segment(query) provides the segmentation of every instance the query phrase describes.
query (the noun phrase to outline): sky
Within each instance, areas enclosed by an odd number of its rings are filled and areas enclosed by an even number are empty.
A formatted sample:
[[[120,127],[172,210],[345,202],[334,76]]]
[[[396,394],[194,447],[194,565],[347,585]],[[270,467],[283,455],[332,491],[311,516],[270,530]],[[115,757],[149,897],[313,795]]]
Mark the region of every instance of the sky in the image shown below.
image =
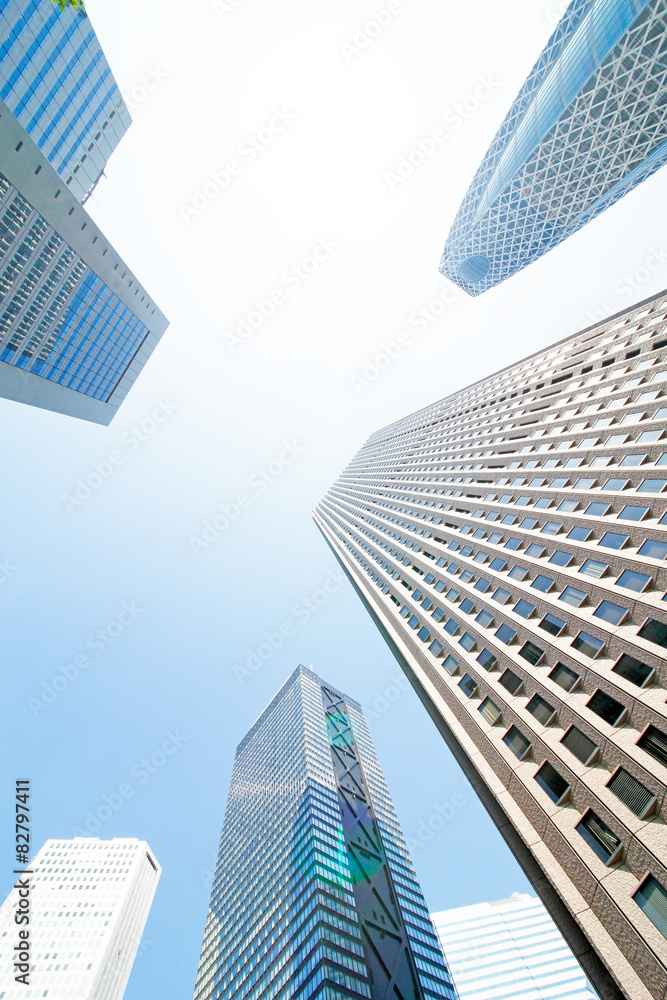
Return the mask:
[[[429,907],[433,912],[531,890],[311,520],[311,511],[371,432],[667,286],[667,172],[661,171],[569,240],[497,288],[471,300],[437,272],[446,234],[481,158],[565,6],[550,0],[410,0],[326,4],[256,0],[87,0],[89,14],[134,120],[86,207],[172,323],[109,428],[0,399],[2,677],[3,783],[9,806],[0,808],[0,892],[5,896],[13,880],[11,797],[15,778],[32,779],[33,846],[88,830],[103,838],[135,836],[147,840],[164,869],[125,999],[192,997],[234,747],[298,663],[312,664],[318,674],[362,703]],[[454,816],[441,825],[438,809],[454,802]]]

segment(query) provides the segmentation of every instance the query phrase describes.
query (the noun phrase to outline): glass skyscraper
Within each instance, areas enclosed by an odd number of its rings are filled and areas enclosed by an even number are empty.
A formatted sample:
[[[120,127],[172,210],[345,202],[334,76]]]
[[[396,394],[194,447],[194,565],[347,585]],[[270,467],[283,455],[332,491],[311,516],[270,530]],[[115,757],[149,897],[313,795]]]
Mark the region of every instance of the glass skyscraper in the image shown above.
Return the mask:
[[[667,6],[664,0],[573,0],[518,95],[480,165],[448,235],[440,267],[441,272],[468,293],[475,296],[501,282],[571,235],[659,168],[667,159]]]
[[[525,894],[514,893],[510,898],[464,906],[431,915],[457,986],[460,1000],[587,1000],[597,1000],[579,964],[541,902]]]
[[[61,12],[51,0],[3,0],[0,16],[0,98],[17,118],[77,199],[83,201],[97,182],[111,154],[131,123],[131,119],[87,14],[68,5]]]
[[[195,1000],[286,1000],[363,998],[367,1000],[455,1000],[456,995],[405,844],[361,708],[356,702],[319,679],[311,670],[299,665],[244,738],[236,752],[195,989]]]
[[[448,744],[601,997],[663,1000],[667,986],[667,843],[664,832],[667,769],[667,293],[663,293],[479,381],[374,433],[317,507],[314,518]]]
[[[166,318],[107,240],[6,104],[0,99],[0,396],[101,423],[109,424],[166,328]]]

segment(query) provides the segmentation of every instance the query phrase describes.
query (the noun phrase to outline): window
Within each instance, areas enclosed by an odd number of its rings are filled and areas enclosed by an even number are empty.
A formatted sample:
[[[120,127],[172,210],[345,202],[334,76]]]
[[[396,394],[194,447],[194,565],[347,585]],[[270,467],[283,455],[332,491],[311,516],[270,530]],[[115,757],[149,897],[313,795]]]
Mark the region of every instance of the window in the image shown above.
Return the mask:
[[[531,745],[529,740],[513,725],[503,737],[503,741],[520,760],[524,759],[530,751]]]
[[[637,488],[637,493],[648,493],[657,494],[663,492],[667,484],[667,480],[663,479],[646,479],[641,482]]]
[[[433,640],[430,645],[429,649],[436,658],[442,656],[443,650],[443,645],[437,640]]]
[[[476,644],[476,640],[470,633],[466,632],[461,637],[459,640],[459,644],[467,651],[473,650]]]
[[[587,594],[570,586],[567,586],[558,598],[561,601],[574,607],[580,607],[584,602],[586,600]]]
[[[649,508],[640,506],[626,505],[617,516],[617,518],[632,521],[640,521],[648,514]]]
[[[667,892],[653,875],[649,875],[634,894],[633,899],[666,939],[667,937]]]
[[[573,559],[572,555],[562,550],[557,550],[549,557],[549,563],[564,567],[569,565]]]
[[[610,532],[606,532],[600,540],[599,539],[598,545],[612,549],[619,550],[625,545],[628,540],[629,536],[617,533]]]
[[[619,577],[616,582],[617,585],[636,592],[642,592],[648,588],[651,582],[652,578],[645,574],[629,570],[625,570]]]
[[[593,613],[595,617],[597,617],[613,625],[620,625],[629,614],[628,609],[605,600],[603,600]]]
[[[454,657],[449,654],[443,661],[442,665],[445,670],[451,675],[455,675],[458,671],[459,665],[458,661],[456,661]]]
[[[551,521],[546,523],[541,529],[541,533],[549,535],[554,535],[558,534],[562,526],[560,522]]]
[[[557,510],[566,513],[570,513],[576,510],[580,502],[576,500],[563,500],[558,506]]]
[[[610,725],[615,726],[624,721],[627,714],[627,709],[619,702],[598,688],[586,706]]]
[[[541,497],[536,501],[535,505],[534,505],[536,509],[547,509],[552,506],[553,500],[548,497]]]
[[[663,542],[649,539],[643,543],[639,550],[639,554],[651,558],[659,560],[664,560],[667,556],[667,542]]]
[[[490,566],[491,569],[496,572],[500,572],[504,570],[507,564],[503,559],[496,557],[491,561]]]
[[[479,626],[486,628],[491,626],[493,622],[493,615],[489,612],[485,610],[481,610],[476,617],[476,621],[481,625]]]
[[[466,696],[470,698],[476,693],[478,685],[470,675],[466,673],[459,682],[458,686],[460,687]]]
[[[478,710],[489,723],[493,725],[501,718],[501,711],[490,698],[486,697],[480,706]]]
[[[538,665],[545,655],[544,651],[534,643],[527,641],[519,652],[521,656],[533,665]]]
[[[610,504],[596,502],[589,505],[584,512],[587,516],[603,517],[610,511]]]
[[[540,723],[546,726],[550,723],[556,714],[556,710],[544,699],[536,693],[530,700],[526,707],[527,711],[531,713]]]
[[[667,735],[652,725],[650,725],[637,742],[637,745],[643,749],[667,768]]]
[[[440,622],[445,616],[445,612],[440,606],[435,606],[434,610],[430,613],[436,622]]]
[[[474,612],[475,608],[474,602],[470,598],[466,598],[461,602],[460,607],[461,611],[466,614],[470,614]]]
[[[531,604],[527,601],[522,599],[515,605],[514,610],[515,613],[525,618],[529,618],[535,611],[535,606]]]
[[[580,762],[587,766],[592,763],[598,753],[598,747],[586,735],[572,725],[560,741]]]
[[[491,585],[490,581],[484,578],[480,578],[475,584],[474,589],[478,590],[479,592],[484,593],[490,589]]]
[[[460,578],[462,582],[467,583],[473,580],[475,575],[470,571],[463,571]]]
[[[455,635],[459,628],[459,623],[455,619],[451,618],[444,624],[444,629],[447,633],[451,635]]]
[[[544,554],[545,548],[535,543],[531,543],[527,548],[525,553],[527,557],[537,559],[541,557]]]
[[[508,624],[502,624],[496,631],[496,636],[499,640],[508,645],[512,643],[516,637],[516,632],[510,628]]]
[[[541,592],[547,592],[554,586],[554,580],[543,575],[539,575],[531,582],[531,587]]]
[[[595,478],[581,478],[575,482],[573,488],[574,490],[583,492],[589,490],[593,488],[595,484]]]
[[[624,457],[620,463],[620,467],[636,467],[642,464],[645,460],[647,456],[645,452],[644,454],[629,454]]]
[[[510,600],[512,596],[510,592],[499,587],[493,594],[491,598],[501,604],[506,604]]]
[[[535,779],[555,804],[559,804],[564,801],[570,789],[568,782],[554,769],[550,763],[545,762],[535,775]]]
[[[604,489],[610,491],[621,491],[625,489],[628,485],[629,480],[621,478],[610,478],[605,484]]]
[[[643,638],[663,647],[667,648],[667,624],[663,623],[656,619],[648,618],[638,633],[639,637]]]
[[[589,657],[594,658],[600,653],[604,645],[603,641],[581,630],[572,642],[572,646],[576,649]]]
[[[426,626],[423,626],[417,634],[419,639],[423,642],[425,642],[429,639],[431,634]]]
[[[566,625],[565,621],[558,618],[554,615],[548,612],[538,626],[550,634],[556,636],[562,632]]]
[[[477,661],[488,671],[492,670],[498,663],[497,657],[487,649],[485,647],[477,657]]]
[[[509,550],[513,551],[518,549],[521,544],[521,540],[518,538],[511,535],[505,543],[504,547]]]
[[[577,526],[579,527],[574,527],[567,533],[567,538],[577,541],[587,541],[592,533],[591,529]]]
[[[502,534],[495,532],[490,535],[488,540],[489,544],[493,544],[494,545],[499,543],[502,539]]]
[[[619,858],[622,847],[621,841],[613,832],[592,810],[588,810],[577,826],[576,829],[597,855],[605,864],[610,864]]]
[[[524,580],[528,574],[528,570],[523,567],[519,566],[515,566],[508,574],[509,578],[520,581]]]
[[[612,671],[617,673],[632,683],[640,687],[646,686],[654,673],[654,669],[648,665],[636,659],[628,654],[623,654],[612,669]]]
[[[606,785],[634,814],[643,819],[651,813],[656,803],[656,796],[640,782],[620,766]]]
[[[412,615],[408,621],[408,625],[412,628],[415,629],[419,624],[419,619],[416,615]]]
[[[602,562],[596,561],[588,558],[583,564],[579,570],[580,574],[586,575],[597,579],[602,577],[608,568],[608,565]]]
[[[510,694],[515,695],[523,688],[523,680],[510,670],[506,669],[500,677],[499,682]]]

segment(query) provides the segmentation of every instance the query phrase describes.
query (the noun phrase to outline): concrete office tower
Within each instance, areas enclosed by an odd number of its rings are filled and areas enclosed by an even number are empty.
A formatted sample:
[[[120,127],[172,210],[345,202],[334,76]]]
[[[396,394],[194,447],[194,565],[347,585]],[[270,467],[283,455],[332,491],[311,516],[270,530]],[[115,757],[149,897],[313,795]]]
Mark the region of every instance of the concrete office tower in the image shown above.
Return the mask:
[[[131,118],[87,15],[68,6],[62,11],[50,0],[3,0],[0,16],[0,97],[14,114],[78,200],[85,200],[101,175],[111,154],[129,127]]]
[[[472,296],[498,284],[571,235],[658,169],[667,160],[667,5],[664,0],[573,0],[516,98],[473,179],[448,236],[440,267],[440,271]]]
[[[577,961],[541,902],[525,894],[514,893],[510,898],[461,907],[433,914],[432,918],[456,984],[460,1000],[558,1000],[596,1000]]]
[[[667,843],[662,815],[667,783],[667,613],[665,560],[667,556],[667,292],[480,381],[373,434],[318,507],[314,518],[477,792],[602,998],[663,999],[667,986]]]
[[[104,424],[109,424],[166,328],[168,322],[10,110],[0,101],[0,360],[0,396]]]
[[[18,903],[18,890],[12,890],[0,910],[0,997],[4,1000],[28,1000],[46,996],[50,1000],[121,1000],[131,971],[161,871],[147,844],[130,837],[104,841],[91,837],[47,841],[30,865],[30,926],[29,950],[32,956],[28,985],[15,981],[14,957],[20,928],[14,919]]]
[[[360,706],[318,678],[311,670],[299,665],[240,743],[235,758],[195,990],[196,1000],[285,1000],[365,998],[372,1000],[456,1000],[453,989]]]

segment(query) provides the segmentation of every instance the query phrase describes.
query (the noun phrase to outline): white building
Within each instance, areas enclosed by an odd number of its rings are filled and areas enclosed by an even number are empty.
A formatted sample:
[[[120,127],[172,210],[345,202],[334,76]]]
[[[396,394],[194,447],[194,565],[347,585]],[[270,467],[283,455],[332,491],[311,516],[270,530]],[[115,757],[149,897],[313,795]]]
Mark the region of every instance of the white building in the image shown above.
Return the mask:
[[[596,995],[589,986],[584,973],[541,902],[526,894],[514,893],[510,898],[452,909],[431,915],[443,948],[461,1000],[547,1000],[596,1000]]]
[[[29,985],[16,981],[15,947],[22,943],[18,933],[26,927],[15,923],[20,891],[14,887],[0,909],[0,1000],[33,1000],[39,996],[52,1000],[121,1000],[129,977],[161,871],[146,842],[131,837],[104,841],[91,837],[48,841],[29,866],[33,874],[29,876],[29,948],[30,962]]]

